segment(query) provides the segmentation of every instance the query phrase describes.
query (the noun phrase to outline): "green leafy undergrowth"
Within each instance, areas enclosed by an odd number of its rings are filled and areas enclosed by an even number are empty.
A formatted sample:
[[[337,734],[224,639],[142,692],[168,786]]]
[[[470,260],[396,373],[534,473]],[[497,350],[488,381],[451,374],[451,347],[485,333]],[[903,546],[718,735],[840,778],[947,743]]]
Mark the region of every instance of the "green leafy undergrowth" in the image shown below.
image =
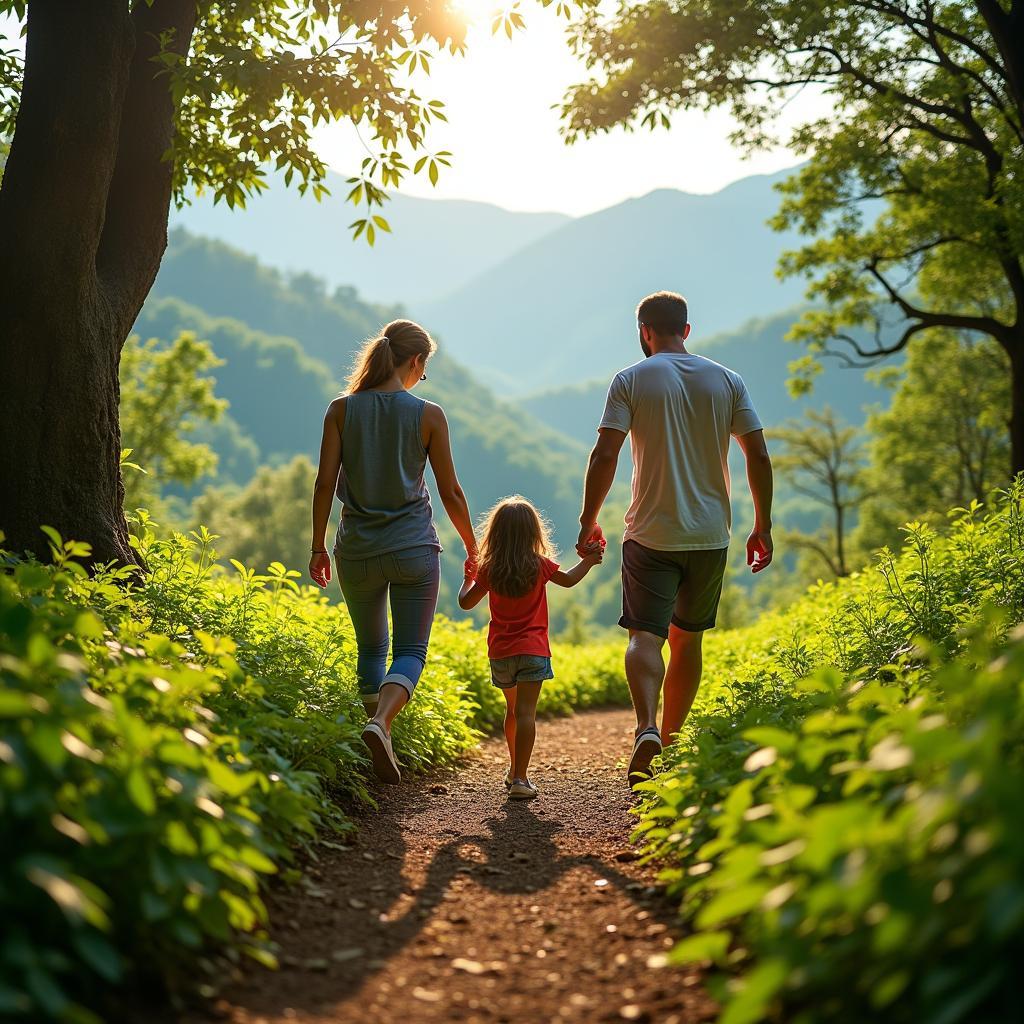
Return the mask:
[[[367,764],[358,739],[364,718],[354,679],[355,647],[346,612],[278,564],[261,574],[236,564],[230,574],[216,566],[211,534],[157,540],[142,518],[139,547],[149,572],[111,570],[89,577],[80,566],[89,549],[52,534],[54,565],[5,557],[0,579],[0,836],[0,1016],[84,1023],[107,1019],[111,997],[128,983],[176,986],[212,970],[211,954],[274,963],[261,893],[270,876],[300,877],[298,850],[314,859],[324,838],[351,827],[344,811],[372,799],[366,788]],[[415,770],[451,763],[501,720],[500,695],[489,685],[482,633],[441,619],[434,634],[430,663],[415,698],[395,723],[395,744],[405,768]],[[625,697],[608,650],[567,651],[547,709],[558,712]]]
[[[670,955],[674,962],[713,961],[724,1024],[760,1021],[950,1023],[1015,1021],[1020,1007],[1016,971],[1024,950],[1024,821],[1024,629],[1015,625],[1024,615],[1024,488],[1017,484],[987,511],[977,507],[956,512],[946,536],[912,524],[902,553],[881,552],[876,567],[848,580],[815,589],[793,608],[747,629],[709,638],[705,671],[713,683],[665,760],[665,772],[647,785],[639,833],[651,855],[665,863],[664,874],[692,932]]]

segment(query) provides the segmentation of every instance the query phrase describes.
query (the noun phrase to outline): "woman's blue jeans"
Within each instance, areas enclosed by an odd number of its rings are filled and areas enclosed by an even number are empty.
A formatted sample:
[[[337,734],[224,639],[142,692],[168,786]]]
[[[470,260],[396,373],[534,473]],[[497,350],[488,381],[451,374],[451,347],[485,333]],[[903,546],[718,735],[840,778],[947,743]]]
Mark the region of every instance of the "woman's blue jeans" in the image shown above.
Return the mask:
[[[404,687],[411,697],[423,670],[438,597],[440,577],[440,557],[437,548],[424,546],[358,560],[343,559],[335,553],[339,581],[354,628],[358,650],[357,673],[360,692],[365,697],[375,696],[384,683],[396,683]],[[389,649],[388,609],[389,597],[394,632],[393,657],[390,667],[386,667]]]

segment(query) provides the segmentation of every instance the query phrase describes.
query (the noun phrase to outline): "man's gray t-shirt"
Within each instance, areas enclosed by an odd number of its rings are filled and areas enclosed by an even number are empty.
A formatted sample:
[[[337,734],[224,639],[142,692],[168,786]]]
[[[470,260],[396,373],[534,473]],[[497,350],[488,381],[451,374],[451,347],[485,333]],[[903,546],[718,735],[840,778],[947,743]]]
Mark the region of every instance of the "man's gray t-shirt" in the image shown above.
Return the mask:
[[[633,540],[653,550],[674,551],[725,548],[729,544],[731,517],[728,454],[730,439],[762,428],[740,375],[705,357],[689,353],[658,353],[619,372],[611,383],[600,427],[630,433],[633,460],[632,501],[626,515],[624,540]]]

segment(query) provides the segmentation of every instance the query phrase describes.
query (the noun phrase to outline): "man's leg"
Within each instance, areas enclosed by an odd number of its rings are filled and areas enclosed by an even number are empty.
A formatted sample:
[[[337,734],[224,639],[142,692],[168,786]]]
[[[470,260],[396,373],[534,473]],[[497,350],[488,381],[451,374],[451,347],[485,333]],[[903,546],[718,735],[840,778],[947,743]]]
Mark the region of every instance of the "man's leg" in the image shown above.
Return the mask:
[[[625,668],[627,680],[637,720],[636,735],[656,726],[656,717],[665,669],[662,651],[665,640],[655,634],[635,629],[629,629],[629,638],[625,658]]]
[[[715,625],[728,555],[727,548],[681,552],[676,555],[682,572],[669,631],[670,659],[665,679],[662,733],[665,742],[671,742],[682,727],[696,697],[702,674],[702,645],[704,632]]]
[[[671,742],[681,729],[692,706],[700,683],[702,670],[702,647],[703,631],[688,631],[671,624],[669,636],[670,658],[664,681],[664,698],[661,733],[665,742]]]

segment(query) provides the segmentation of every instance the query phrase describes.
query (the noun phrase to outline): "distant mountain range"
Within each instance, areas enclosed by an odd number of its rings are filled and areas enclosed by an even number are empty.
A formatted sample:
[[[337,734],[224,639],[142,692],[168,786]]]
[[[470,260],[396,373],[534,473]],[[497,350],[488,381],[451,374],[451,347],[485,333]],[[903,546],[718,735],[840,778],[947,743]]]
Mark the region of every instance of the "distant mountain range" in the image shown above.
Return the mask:
[[[343,201],[345,184],[341,176],[331,176],[332,197],[319,204],[277,184],[241,212],[214,206],[205,199],[175,214],[171,222],[246,250],[266,265],[290,270],[296,294],[313,285],[293,275],[305,272],[388,306],[381,315],[393,313],[397,304],[436,334],[445,350],[502,394],[514,396],[602,376],[630,361],[636,349],[634,307],[645,294],[663,288],[680,291],[689,299],[696,330],[705,338],[798,304],[804,295],[801,281],[780,281],[774,272],[781,252],[797,243],[797,236],[772,232],[766,222],[780,204],[774,186],[790,172],[744,178],[709,196],[662,189],[583,217],[509,212],[487,204],[394,196],[384,212],[395,229],[372,248],[349,240],[347,225],[356,214]],[[216,313],[218,281],[210,279],[210,299],[197,304]],[[275,324],[282,333],[301,335],[299,330]]]
[[[344,200],[350,188],[342,175],[331,172],[326,180],[332,194],[318,202],[275,179],[268,191],[248,202],[244,210],[233,210],[205,196],[171,215],[171,227],[183,227],[197,234],[217,238],[258,257],[265,265],[289,272],[310,272],[334,286],[341,284],[356,288],[364,297],[390,304],[399,299],[412,311],[417,303],[445,295],[571,219],[566,214],[512,212],[490,204],[458,200],[423,199],[395,193],[381,211],[393,231],[379,232],[374,246],[352,241],[349,223],[363,215]]]
[[[437,329],[448,351],[501,391],[512,394],[565,385],[614,370],[631,361],[637,350],[635,308],[642,296],[662,288],[682,292],[690,302],[691,318],[700,336],[707,337],[801,302],[803,283],[779,280],[774,273],[780,252],[796,243],[796,236],[772,232],[765,224],[780,202],[773,188],[786,174],[745,178],[713,195],[699,196],[664,189],[565,224],[491,268],[454,293],[422,307],[427,322]]]

